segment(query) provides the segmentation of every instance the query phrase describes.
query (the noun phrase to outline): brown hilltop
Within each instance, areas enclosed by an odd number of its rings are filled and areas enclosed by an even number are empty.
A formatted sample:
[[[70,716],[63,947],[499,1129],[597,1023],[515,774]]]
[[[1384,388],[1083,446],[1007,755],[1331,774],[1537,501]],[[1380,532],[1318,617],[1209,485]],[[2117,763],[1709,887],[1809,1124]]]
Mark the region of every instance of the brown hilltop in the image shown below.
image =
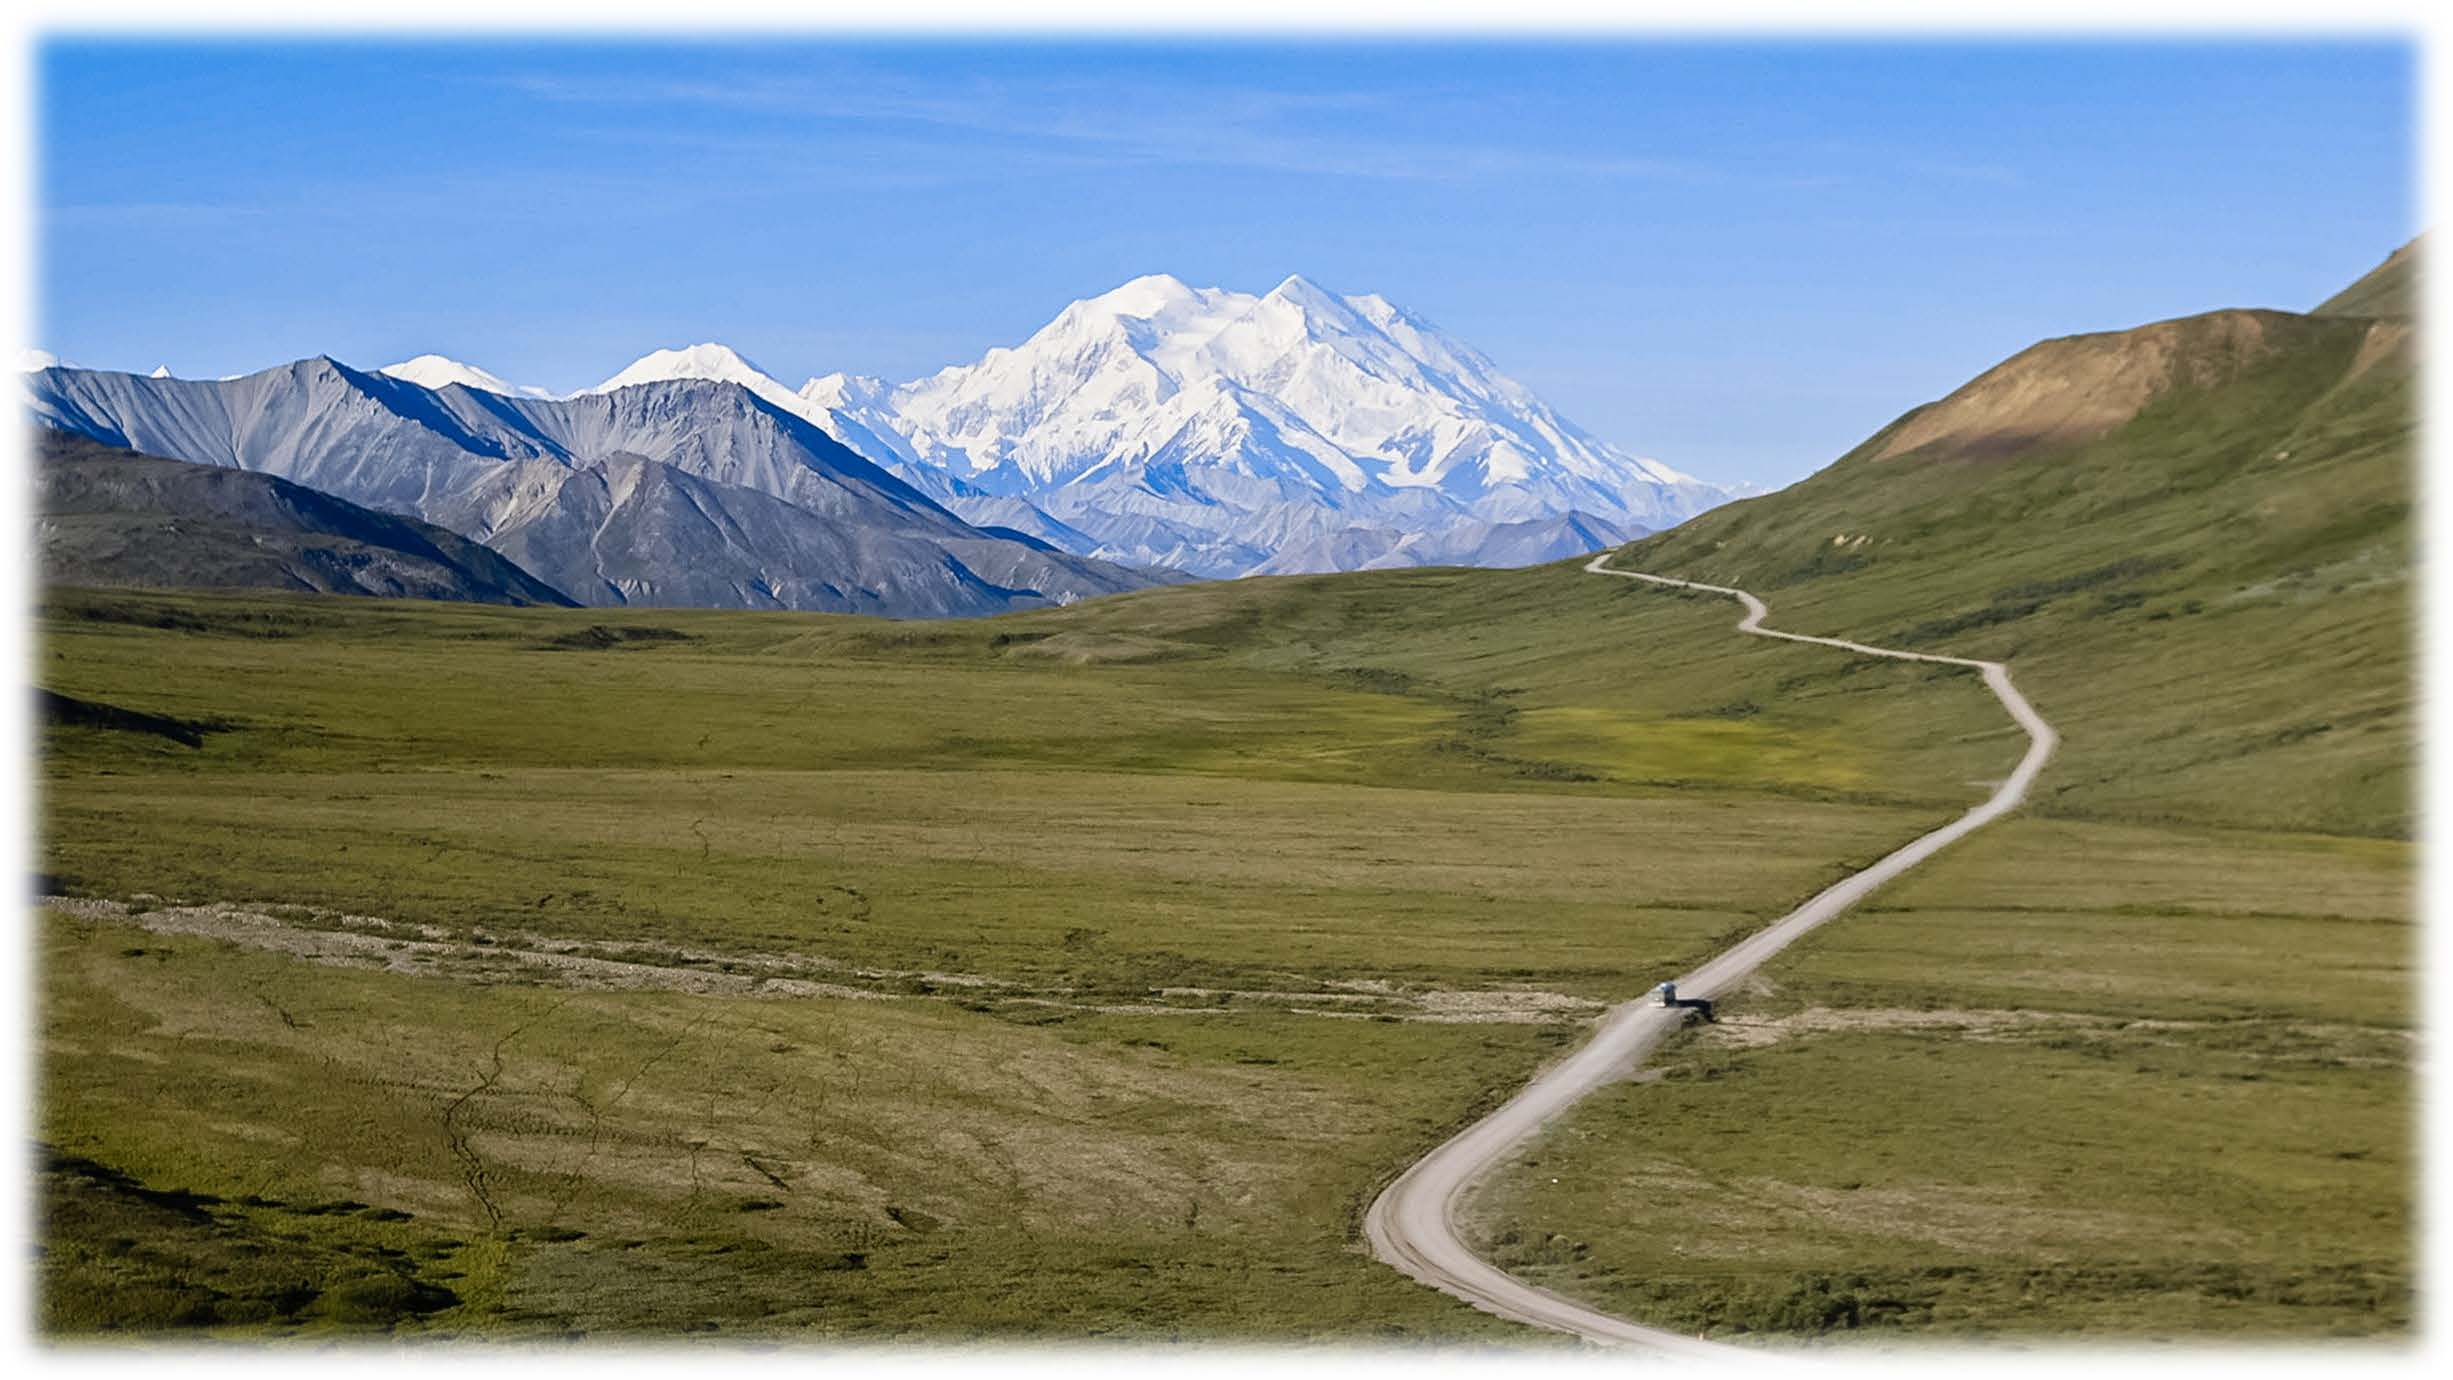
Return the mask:
[[[2084,443],[2112,432],[2173,387],[2214,388],[2231,381],[2265,358],[2300,343],[2309,332],[2325,328],[2303,316],[2278,311],[2233,309],[2156,323],[2128,330],[2061,337],[2030,346],[1939,401],[1907,417],[1869,457],[1876,460],[1932,449],[1970,455],[2002,454],[2036,447]]]

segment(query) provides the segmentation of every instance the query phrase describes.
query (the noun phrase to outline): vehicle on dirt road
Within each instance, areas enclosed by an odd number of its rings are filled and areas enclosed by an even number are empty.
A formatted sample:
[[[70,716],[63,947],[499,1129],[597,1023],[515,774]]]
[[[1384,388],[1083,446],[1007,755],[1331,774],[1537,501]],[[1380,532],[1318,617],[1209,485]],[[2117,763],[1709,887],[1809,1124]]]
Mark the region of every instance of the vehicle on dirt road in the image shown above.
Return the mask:
[[[1655,989],[1656,1005],[1666,1008],[1682,1008],[1699,1012],[1703,1020],[1710,1023],[1716,1023],[1713,1001],[1702,998],[1690,998],[1682,999],[1677,996],[1674,982],[1664,981]]]

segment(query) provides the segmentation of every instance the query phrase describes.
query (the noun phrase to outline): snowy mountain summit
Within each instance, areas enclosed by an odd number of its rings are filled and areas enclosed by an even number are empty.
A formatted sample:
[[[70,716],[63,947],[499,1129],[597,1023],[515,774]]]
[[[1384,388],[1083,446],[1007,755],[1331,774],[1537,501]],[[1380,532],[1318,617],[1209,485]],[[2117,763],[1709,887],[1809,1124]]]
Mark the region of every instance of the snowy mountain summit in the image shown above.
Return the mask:
[[[513,384],[487,370],[430,352],[383,368],[378,373],[436,390],[456,384],[479,391],[509,397],[548,398],[555,396],[543,389]]]
[[[755,393],[789,397],[791,392],[729,346],[711,342],[674,349],[661,349],[648,353],[587,393],[605,393],[644,383],[681,379],[707,380],[740,384]]]
[[[1103,558],[1176,566],[1206,575],[1365,567],[1471,556],[1454,528],[1511,528],[1520,547],[1525,524],[1555,523],[1581,513],[1602,531],[1666,526],[1727,498],[1725,491],[1608,445],[1564,419],[1471,347],[1376,295],[1338,296],[1297,275],[1261,296],[1189,285],[1162,273],[1072,304],[1023,344],[900,386],[838,374],[812,380],[798,393],[811,418],[856,450],[895,449],[876,458],[958,507],[979,496],[1021,499],[1095,540]]]

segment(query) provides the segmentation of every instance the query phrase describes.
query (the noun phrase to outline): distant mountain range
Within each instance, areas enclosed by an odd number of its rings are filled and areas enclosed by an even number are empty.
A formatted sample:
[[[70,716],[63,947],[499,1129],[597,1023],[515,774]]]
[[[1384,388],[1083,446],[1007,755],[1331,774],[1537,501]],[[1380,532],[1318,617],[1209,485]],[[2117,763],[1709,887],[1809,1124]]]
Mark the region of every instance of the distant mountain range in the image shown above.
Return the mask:
[[[360,505],[430,521],[487,544],[580,603],[776,608],[908,616],[966,616],[1060,603],[1147,586],[1166,577],[1072,555],[1025,535],[977,528],[843,447],[807,421],[729,384],[672,379],[567,399],[507,396],[454,381],[436,389],[319,357],[236,379],[200,381],[51,367],[23,375],[35,419],[47,426],[157,456],[269,473]]]
[[[1019,531],[1076,554],[1215,577],[1449,564],[1510,566],[1577,555],[1679,521],[1737,494],[1611,447],[1568,421],[1470,347],[1377,296],[1336,297],[1298,275],[1262,297],[1192,286],[1155,274],[1070,306],[1021,345],[904,385],[836,373],[792,389],[730,348],[714,342],[651,352],[586,393],[681,379],[732,383],[806,420],[971,522]],[[426,355],[383,371],[433,387],[455,382],[513,396],[546,396],[457,361]]]
[[[653,351],[590,390],[559,396],[435,354],[364,373],[323,357],[247,376],[207,381],[83,370],[32,352],[22,374],[38,421],[156,455],[274,473],[352,501],[437,522],[494,546],[579,600],[958,615],[1081,598],[1163,580],[1442,564],[1515,566],[1581,554],[1675,523],[1733,494],[1608,445],[1567,421],[1475,350],[1376,296],[1337,297],[1296,276],[1262,296],[1193,287],[1160,274],[1071,305],[1021,345],[901,386],[835,373],[792,389],[721,344]]]

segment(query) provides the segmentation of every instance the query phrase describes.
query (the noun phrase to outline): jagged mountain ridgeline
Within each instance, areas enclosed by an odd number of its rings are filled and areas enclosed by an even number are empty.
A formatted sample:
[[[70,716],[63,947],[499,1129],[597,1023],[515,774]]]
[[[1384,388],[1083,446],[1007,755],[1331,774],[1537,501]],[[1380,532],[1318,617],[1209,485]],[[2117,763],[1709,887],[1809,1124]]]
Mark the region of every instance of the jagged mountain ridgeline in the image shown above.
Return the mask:
[[[1336,296],[1297,276],[1261,296],[1190,286],[1159,274],[1073,304],[1021,345],[904,385],[834,373],[791,389],[722,344],[653,351],[587,391],[559,396],[444,356],[424,355],[368,373],[324,357],[210,382],[89,370],[30,355],[22,375],[38,422],[156,456],[271,473],[371,507],[436,522],[495,547],[583,602],[778,607],[940,617],[1054,603],[1171,580],[1435,565],[1519,566],[1589,552],[1672,524],[1728,498],[1729,492],[1610,446],[1570,423],[1464,343],[1376,296]]]
[[[373,509],[417,517],[486,543],[581,604],[778,608],[907,616],[967,616],[1061,603],[1151,585],[1164,577],[1070,554],[1024,535],[976,528],[810,425],[732,385],[676,378],[567,399],[505,396],[454,380],[437,389],[319,357],[236,379],[201,381],[53,367],[25,375],[34,415],[41,424],[149,455],[267,473]]]

